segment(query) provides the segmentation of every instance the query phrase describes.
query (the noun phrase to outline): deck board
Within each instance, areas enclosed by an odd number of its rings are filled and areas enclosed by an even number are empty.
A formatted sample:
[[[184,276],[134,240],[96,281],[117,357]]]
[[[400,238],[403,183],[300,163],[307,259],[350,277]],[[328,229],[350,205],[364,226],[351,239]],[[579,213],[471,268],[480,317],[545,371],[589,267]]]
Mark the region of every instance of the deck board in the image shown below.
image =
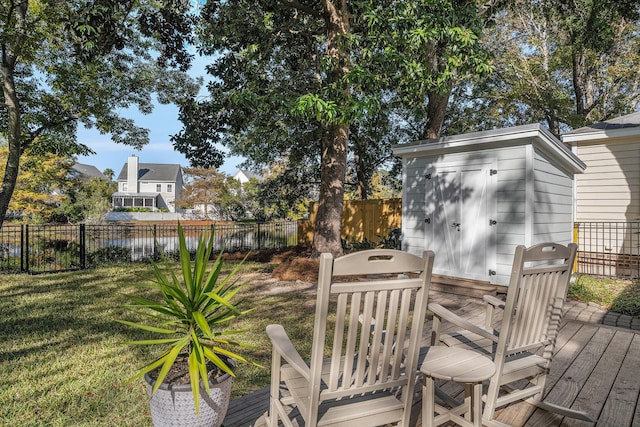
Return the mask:
[[[640,376],[637,371],[640,364],[640,332],[622,328],[582,322],[574,319],[563,322],[556,343],[556,351],[547,380],[545,400],[583,410],[598,418],[597,426],[609,426],[632,427],[640,424]],[[566,418],[540,410],[525,402],[519,402],[500,409],[496,412],[498,421],[515,426],[592,426],[595,424]],[[249,395],[232,400],[223,427],[266,427],[263,416],[268,410],[269,391],[267,387]],[[481,324],[484,314],[483,305],[479,299],[434,292],[431,300],[439,303],[477,324]],[[418,384],[412,419],[417,427],[421,427],[420,407],[421,401],[421,388]],[[425,325],[425,344],[430,338],[431,322]],[[448,384],[444,386],[450,391],[462,388],[454,384]]]

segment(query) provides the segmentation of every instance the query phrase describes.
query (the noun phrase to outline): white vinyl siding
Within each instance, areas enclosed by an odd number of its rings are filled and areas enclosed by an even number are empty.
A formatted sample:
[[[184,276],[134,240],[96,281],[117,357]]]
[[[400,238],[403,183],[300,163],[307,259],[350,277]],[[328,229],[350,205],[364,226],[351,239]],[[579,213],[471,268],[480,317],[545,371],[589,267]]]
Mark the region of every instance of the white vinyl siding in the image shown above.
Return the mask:
[[[416,254],[421,254],[424,249],[425,233],[424,231],[426,214],[425,209],[425,192],[427,164],[428,158],[420,157],[405,158],[403,170],[403,204],[402,223],[403,233],[402,244],[403,250]]]
[[[535,238],[533,244],[550,241],[566,244],[570,243],[573,238],[572,232],[573,216],[573,179],[553,164],[541,153],[536,152],[534,167],[534,197],[533,210],[534,216],[533,220],[534,234]]]
[[[491,184],[484,187],[492,193],[486,204],[486,216],[478,215],[477,237],[487,239],[486,258],[473,259],[480,265],[486,262],[486,280],[501,285],[508,283],[516,245],[531,245],[544,241],[557,241],[565,244],[571,242],[573,211],[573,174],[583,171],[584,164],[551,135],[540,127],[525,126],[449,137],[432,142],[423,142],[394,147],[394,152],[403,158],[403,224],[402,249],[415,254],[442,244],[442,238],[432,230],[443,223],[433,219],[428,225],[425,219],[442,210],[437,201],[426,199],[430,188],[424,175],[437,173],[442,167],[463,171],[476,166],[489,169]],[[479,179],[464,182],[459,193],[469,201],[481,190]],[[442,199],[456,201],[457,193],[448,192],[450,199],[441,194]],[[466,218],[463,223],[457,231],[466,231]],[[461,271],[455,275],[465,277]]]

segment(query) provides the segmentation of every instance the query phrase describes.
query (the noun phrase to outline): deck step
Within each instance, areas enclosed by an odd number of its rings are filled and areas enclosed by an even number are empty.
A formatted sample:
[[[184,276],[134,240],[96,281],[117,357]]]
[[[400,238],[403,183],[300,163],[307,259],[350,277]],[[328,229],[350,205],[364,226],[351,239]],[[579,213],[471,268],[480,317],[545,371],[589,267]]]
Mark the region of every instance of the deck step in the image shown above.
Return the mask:
[[[477,280],[460,278],[433,274],[432,279],[431,289],[435,291],[475,297],[481,297],[485,295],[491,295],[495,296],[497,292],[497,285],[494,285],[489,282]]]

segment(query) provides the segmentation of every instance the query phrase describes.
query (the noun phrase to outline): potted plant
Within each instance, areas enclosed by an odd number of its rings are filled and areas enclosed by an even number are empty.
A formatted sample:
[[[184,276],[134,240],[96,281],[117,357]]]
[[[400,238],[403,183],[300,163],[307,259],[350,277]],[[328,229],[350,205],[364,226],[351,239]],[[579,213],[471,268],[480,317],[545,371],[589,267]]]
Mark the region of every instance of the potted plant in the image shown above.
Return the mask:
[[[230,350],[231,346],[247,347],[230,339],[231,335],[241,332],[223,329],[229,322],[244,314],[232,300],[240,288],[235,276],[242,263],[240,263],[227,275],[222,274],[223,256],[218,256],[207,273],[214,244],[214,232],[199,236],[193,262],[187,245],[182,226],[178,223],[179,249],[179,268],[161,251],[161,263],[152,262],[153,280],[151,284],[138,284],[134,286],[159,290],[159,300],[138,296],[130,296],[132,310],[148,320],[142,323],[120,320],[123,324],[146,331],[154,335],[149,339],[132,341],[127,344],[165,346],[165,351],[142,367],[129,381],[145,376],[149,387],[151,417],[155,426],[175,425],[220,426],[225,416],[230,398],[231,381],[234,376],[235,361],[247,361],[244,357]]]

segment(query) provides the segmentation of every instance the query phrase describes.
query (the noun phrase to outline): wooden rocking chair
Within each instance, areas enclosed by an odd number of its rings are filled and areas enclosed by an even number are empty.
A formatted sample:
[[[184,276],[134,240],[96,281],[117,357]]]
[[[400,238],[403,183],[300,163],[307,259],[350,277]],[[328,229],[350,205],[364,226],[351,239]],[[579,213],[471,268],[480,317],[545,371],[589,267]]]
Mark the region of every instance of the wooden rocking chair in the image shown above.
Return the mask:
[[[395,250],[375,249],[350,254],[334,260],[330,254],[322,254],[320,260],[317,301],[310,363],[308,366],[295,349],[281,325],[269,325],[266,331],[273,344],[272,370],[268,426],[275,427],[281,421],[286,426],[293,426],[292,417],[298,420],[300,416],[306,426],[375,426],[396,423],[401,426],[408,427],[414,394],[419,350],[422,337],[434,256],[433,252],[425,251],[422,257]]]
[[[494,420],[496,408],[523,399],[543,409],[569,417],[592,422],[597,421],[588,414],[542,401],[546,377],[552,360],[556,338],[563,315],[563,310],[572,269],[578,245],[572,243],[567,246],[555,243],[543,243],[528,248],[517,246],[505,302],[491,296],[485,296],[486,314],[484,329],[459,317],[438,304],[429,304],[429,310],[434,313],[432,344],[465,347],[489,354],[493,358],[497,371],[490,381],[482,417],[484,425],[504,425]],[[442,319],[466,330],[445,334],[440,334]],[[502,321],[499,331],[493,330],[493,319],[495,307],[504,309]]]

